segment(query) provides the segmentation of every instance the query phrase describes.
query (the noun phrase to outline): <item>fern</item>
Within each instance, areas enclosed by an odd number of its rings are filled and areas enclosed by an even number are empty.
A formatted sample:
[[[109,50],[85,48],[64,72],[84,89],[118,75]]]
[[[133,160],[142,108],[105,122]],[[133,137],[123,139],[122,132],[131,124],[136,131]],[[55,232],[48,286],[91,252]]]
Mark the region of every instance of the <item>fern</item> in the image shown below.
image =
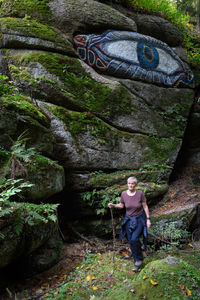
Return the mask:
[[[14,228],[17,235],[18,235],[22,232],[24,225],[24,219],[22,215],[23,214],[18,213],[16,217],[15,216],[14,224]]]
[[[27,171],[23,163],[28,163],[31,159],[36,153],[34,147],[26,148],[26,144],[29,139],[29,138],[26,137],[27,131],[26,129],[22,134],[18,136],[17,140],[15,141],[12,140],[13,144],[11,148],[11,154],[10,163],[11,167],[10,168],[11,178],[15,178],[15,174],[19,172],[21,173],[23,177],[26,175],[27,175]]]

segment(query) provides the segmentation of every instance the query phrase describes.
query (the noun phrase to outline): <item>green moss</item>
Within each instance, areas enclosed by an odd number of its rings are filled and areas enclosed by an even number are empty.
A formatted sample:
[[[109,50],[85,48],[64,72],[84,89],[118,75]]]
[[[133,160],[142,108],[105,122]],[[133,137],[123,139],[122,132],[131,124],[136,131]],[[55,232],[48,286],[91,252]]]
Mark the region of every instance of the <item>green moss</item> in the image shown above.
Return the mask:
[[[58,170],[62,170],[63,168],[62,166],[58,165],[56,161],[51,160],[51,159],[41,155],[38,155],[36,156],[32,159],[30,167],[36,169],[37,171],[38,167],[40,170],[45,170],[51,168],[57,169]]]
[[[25,17],[29,16],[36,17],[41,20],[46,22],[50,22],[51,20],[51,13],[50,9],[48,5],[49,0],[3,0],[1,4],[0,12],[1,16],[10,16],[14,17],[16,16]]]
[[[156,112],[162,117],[164,121],[162,125],[164,127],[167,129],[169,134],[180,138],[181,136],[182,138],[186,127],[187,122],[187,118],[189,110],[191,106],[192,105],[188,103],[186,104],[182,104],[178,103],[171,108],[170,108],[164,112],[159,112],[155,107]]]
[[[39,38],[57,43],[63,45],[61,46],[66,46],[66,44],[64,40],[60,38],[57,32],[56,32],[50,27],[46,25],[38,23],[37,21],[33,20],[17,18],[13,18],[7,17],[9,18],[0,18],[0,23],[2,26],[2,31],[6,30],[6,32],[11,30],[20,32],[20,35],[22,32],[24,36],[30,37],[34,37]]]
[[[147,139],[147,144],[150,150],[146,155],[146,160],[153,161],[157,161],[158,164],[166,163],[166,160],[175,153],[176,153],[177,149],[179,146],[181,141],[177,138],[173,137],[165,138],[161,138],[157,136],[149,136]]]
[[[5,95],[1,97],[0,104],[1,104],[5,107],[10,110],[14,110],[25,114],[30,116],[33,118],[35,118],[43,123],[48,124],[49,124],[49,120],[48,119],[43,113],[40,109],[40,108],[35,105],[37,104],[33,104],[30,98],[27,97],[22,95],[17,94],[15,95]]]
[[[95,172],[91,174],[91,178],[89,183],[91,187],[96,188],[105,188],[114,184],[122,184],[120,185],[126,184],[127,178],[132,176],[137,178],[139,180],[137,181],[155,182],[157,181],[160,173],[160,171],[153,171],[155,170],[148,171],[128,170],[121,170],[123,171],[119,171],[111,173]]]
[[[25,67],[30,62],[37,62],[42,64],[49,73],[57,76],[61,80],[64,85],[62,92],[71,97],[72,100],[81,107],[86,110],[98,113],[108,118],[115,116],[122,113],[128,113],[135,110],[135,108],[132,103],[132,97],[128,90],[121,85],[112,90],[110,88],[91,79],[82,67],[80,63],[77,59],[71,58],[59,54],[38,52],[36,53],[28,53],[21,55],[14,55],[13,60],[21,67]],[[41,79],[45,81],[45,78]]]
[[[106,135],[107,131],[111,129],[111,127],[101,120],[89,112],[77,112],[68,110],[62,107],[60,107],[53,105],[48,105],[48,109],[56,116],[65,123],[66,129],[66,130],[70,132],[75,139],[77,139],[79,134],[83,133],[84,132],[90,131],[91,134],[99,139],[101,139],[101,142],[105,140],[107,138]]]
[[[30,84],[31,84],[32,87],[38,88],[38,83],[36,79],[28,72],[23,68],[22,67],[18,67],[12,64],[9,64],[8,67],[13,80],[21,81],[25,81]]]
[[[182,251],[175,253],[174,262],[177,261],[179,263],[171,265],[165,262],[162,258],[169,260],[166,252],[162,253],[155,253],[144,260],[143,267],[139,274],[132,271],[133,265],[133,260],[124,260],[123,256],[115,253],[115,256],[109,251],[102,254],[89,254],[73,272],[69,275],[68,282],[60,287],[56,296],[53,289],[48,291],[47,295],[41,299],[66,299],[66,292],[72,300],[81,299],[88,299],[92,297],[99,300],[119,300],[123,299],[130,300],[134,299],[138,300],[145,299],[152,300],[156,299],[173,300],[191,299],[198,300],[199,285],[200,283],[199,269],[200,262],[198,252],[193,251],[187,254]],[[187,297],[188,288],[192,295]],[[150,280],[154,280],[157,284],[153,285]],[[112,256],[115,258],[113,262]]]

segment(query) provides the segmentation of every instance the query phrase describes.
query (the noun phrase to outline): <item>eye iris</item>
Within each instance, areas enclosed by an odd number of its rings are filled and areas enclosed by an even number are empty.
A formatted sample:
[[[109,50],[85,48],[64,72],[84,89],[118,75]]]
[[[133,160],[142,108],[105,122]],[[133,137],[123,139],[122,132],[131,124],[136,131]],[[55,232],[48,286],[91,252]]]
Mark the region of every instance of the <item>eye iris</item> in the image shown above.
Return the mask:
[[[142,66],[142,67],[147,68],[153,69],[157,67],[159,62],[159,56],[157,50],[151,44],[143,43],[138,43],[137,51],[138,55],[138,57],[139,61]]]

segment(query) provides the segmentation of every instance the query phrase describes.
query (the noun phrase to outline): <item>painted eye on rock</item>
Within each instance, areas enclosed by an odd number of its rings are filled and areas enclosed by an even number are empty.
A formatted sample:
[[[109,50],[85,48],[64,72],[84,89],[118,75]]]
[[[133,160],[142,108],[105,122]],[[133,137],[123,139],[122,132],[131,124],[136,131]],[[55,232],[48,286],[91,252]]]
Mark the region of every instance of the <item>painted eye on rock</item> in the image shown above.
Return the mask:
[[[156,47],[149,43],[141,42],[126,40],[120,40],[122,41],[117,41],[105,43],[101,45],[102,50],[113,58],[117,58],[126,62],[133,64],[148,71],[152,70],[153,71],[159,71],[167,75],[170,75],[178,71],[182,70],[182,68],[178,62],[168,52],[160,48]]]
[[[186,85],[193,83],[193,74],[189,68],[175,53],[167,44],[154,38],[134,32],[109,30],[99,35],[81,35],[87,38],[84,42],[80,40],[80,36],[75,37],[75,46],[80,57],[83,60],[95,69],[102,71],[109,75],[117,77],[143,81],[170,86],[177,86],[181,82]]]

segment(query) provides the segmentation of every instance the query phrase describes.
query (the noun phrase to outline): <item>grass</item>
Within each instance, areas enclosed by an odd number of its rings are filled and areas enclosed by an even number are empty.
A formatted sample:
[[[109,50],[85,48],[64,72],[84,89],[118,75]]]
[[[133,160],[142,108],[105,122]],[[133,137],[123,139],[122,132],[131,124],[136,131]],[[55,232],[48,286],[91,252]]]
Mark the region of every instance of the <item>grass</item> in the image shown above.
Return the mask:
[[[68,277],[68,281],[59,288],[48,291],[41,299],[54,299],[58,300],[70,299],[74,300],[83,299],[107,300],[128,299],[146,299],[150,300],[157,299],[171,299],[175,300],[188,299],[199,299],[200,287],[200,276],[199,272],[200,262],[200,256],[197,250],[182,251],[177,249],[168,251],[159,251],[144,260],[144,265],[140,273],[136,273],[132,271],[133,264],[133,260],[125,260],[122,254],[117,253],[113,263],[113,253],[109,251],[102,254],[89,254],[83,262],[75,268],[75,269]],[[167,264],[162,260],[169,255],[179,260],[179,264]]]

